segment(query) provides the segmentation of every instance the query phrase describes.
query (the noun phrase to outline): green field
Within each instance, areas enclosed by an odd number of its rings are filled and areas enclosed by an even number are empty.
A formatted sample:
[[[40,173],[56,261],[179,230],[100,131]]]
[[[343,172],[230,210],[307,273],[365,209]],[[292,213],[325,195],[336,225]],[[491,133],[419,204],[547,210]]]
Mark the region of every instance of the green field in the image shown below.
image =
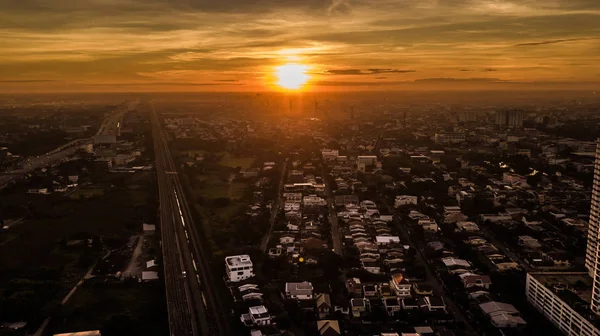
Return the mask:
[[[200,175],[195,178],[200,184],[194,188],[194,192],[195,196],[200,196],[210,200],[223,197],[230,198],[233,200],[240,199],[244,197],[249,187],[247,183],[237,182],[232,182],[230,183],[222,180],[216,175]]]
[[[255,161],[255,158],[249,157],[235,157],[229,153],[224,153],[223,157],[220,159],[219,163],[220,165],[233,168],[242,167],[242,169],[249,168],[252,166]]]

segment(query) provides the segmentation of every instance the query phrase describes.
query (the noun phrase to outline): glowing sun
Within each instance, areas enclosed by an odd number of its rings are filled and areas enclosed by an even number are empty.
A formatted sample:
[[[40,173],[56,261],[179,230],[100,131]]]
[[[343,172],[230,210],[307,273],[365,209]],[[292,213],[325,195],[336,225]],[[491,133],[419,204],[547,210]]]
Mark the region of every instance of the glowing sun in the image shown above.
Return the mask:
[[[309,67],[304,65],[293,63],[288,63],[275,68],[275,75],[277,79],[277,84],[281,87],[285,89],[292,90],[296,90],[301,88],[307,83],[310,78],[310,76],[306,73]]]

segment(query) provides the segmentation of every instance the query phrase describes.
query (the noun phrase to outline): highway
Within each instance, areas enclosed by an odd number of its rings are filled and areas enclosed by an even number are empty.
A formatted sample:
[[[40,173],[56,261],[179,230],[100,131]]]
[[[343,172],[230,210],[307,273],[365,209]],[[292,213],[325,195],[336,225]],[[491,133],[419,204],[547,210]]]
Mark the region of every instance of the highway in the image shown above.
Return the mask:
[[[4,188],[8,184],[16,181],[24,177],[29,173],[39,168],[51,166],[75,154],[80,148],[93,143],[92,137],[74,140],[40,156],[29,158],[24,161],[21,169],[3,172],[0,178],[0,189]],[[137,107],[139,100],[128,103],[125,103],[123,106],[107,116],[97,131],[96,135],[118,135],[118,129],[124,114],[128,111]]]
[[[159,189],[161,235],[165,283],[169,318],[170,334],[174,336],[185,335],[231,335],[228,318],[215,291],[216,283],[211,271],[207,252],[205,251],[186,199],[185,194],[168,146],[167,138],[153,105],[150,104],[152,111],[151,115],[156,161],[157,178]]]

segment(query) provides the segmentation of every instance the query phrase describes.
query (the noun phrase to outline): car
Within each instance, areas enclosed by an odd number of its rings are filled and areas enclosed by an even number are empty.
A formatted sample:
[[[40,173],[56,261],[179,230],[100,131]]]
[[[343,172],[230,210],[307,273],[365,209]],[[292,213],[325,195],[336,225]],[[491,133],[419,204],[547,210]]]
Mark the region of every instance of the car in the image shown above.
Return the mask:
[[[182,274],[185,279],[187,274],[186,271],[183,271]]]

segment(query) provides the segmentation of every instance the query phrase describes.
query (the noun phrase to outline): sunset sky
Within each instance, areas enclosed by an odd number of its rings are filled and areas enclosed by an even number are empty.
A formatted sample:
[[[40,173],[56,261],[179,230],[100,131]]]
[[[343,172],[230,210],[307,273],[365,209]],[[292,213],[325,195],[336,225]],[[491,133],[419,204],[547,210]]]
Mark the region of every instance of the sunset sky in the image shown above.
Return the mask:
[[[134,90],[260,91],[276,89],[275,68],[288,63],[303,65],[310,79],[306,90],[329,90],[419,88],[448,88],[553,87],[593,88],[600,80],[600,0],[215,0],[0,0],[0,89],[7,91],[115,91]]]

